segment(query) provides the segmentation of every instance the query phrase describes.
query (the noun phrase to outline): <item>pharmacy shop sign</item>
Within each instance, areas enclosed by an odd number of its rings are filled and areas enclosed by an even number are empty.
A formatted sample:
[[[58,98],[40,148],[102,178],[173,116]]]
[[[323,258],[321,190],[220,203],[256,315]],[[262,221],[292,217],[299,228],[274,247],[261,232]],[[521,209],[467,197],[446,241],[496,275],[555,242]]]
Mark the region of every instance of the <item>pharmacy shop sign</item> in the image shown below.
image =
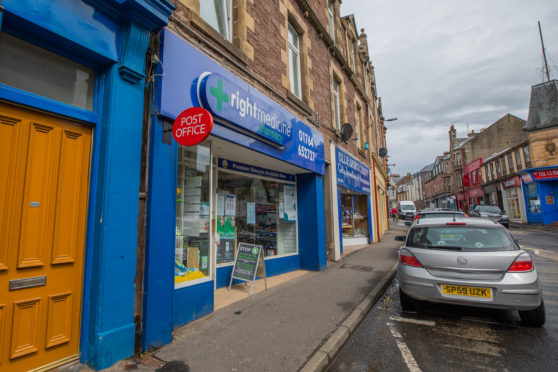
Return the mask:
[[[338,185],[363,194],[370,194],[370,169],[365,165],[346,152],[336,147],[336,158],[337,180]]]
[[[213,119],[210,113],[205,109],[198,107],[193,107],[183,111],[174,121],[172,132],[173,132],[173,136],[178,143],[184,146],[191,146],[196,145],[205,140],[209,135],[213,127]]]

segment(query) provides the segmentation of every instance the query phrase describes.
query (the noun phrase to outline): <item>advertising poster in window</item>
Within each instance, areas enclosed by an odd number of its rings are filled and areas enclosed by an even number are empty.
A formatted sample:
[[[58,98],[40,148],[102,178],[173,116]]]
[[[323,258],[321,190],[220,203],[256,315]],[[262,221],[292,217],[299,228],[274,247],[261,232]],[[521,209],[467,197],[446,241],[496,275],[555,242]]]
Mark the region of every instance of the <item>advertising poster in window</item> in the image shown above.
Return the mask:
[[[235,216],[236,214],[236,199],[235,195],[229,194],[227,194],[225,198],[225,211],[224,215],[227,216]]]
[[[285,221],[296,221],[296,204],[295,189],[294,185],[284,185],[284,217]]]
[[[248,202],[246,203],[247,207],[247,212],[246,214],[247,224],[255,224],[256,221],[255,202]]]

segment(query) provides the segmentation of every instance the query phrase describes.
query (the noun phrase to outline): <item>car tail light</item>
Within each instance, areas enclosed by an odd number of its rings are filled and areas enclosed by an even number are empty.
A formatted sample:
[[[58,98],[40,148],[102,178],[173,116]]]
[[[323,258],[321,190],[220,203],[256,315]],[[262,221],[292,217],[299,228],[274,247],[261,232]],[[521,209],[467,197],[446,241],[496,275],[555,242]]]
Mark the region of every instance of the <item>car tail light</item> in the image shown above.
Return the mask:
[[[470,217],[466,214],[464,214],[464,217],[467,217],[465,218]]]
[[[419,214],[415,215],[414,220],[415,220],[419,219],[419,215],[417,215]]]
[[[447,223],[445,224],[447,225],[467,225],[463,222],[449,222]]]
[[[423,267],[423,266],[413,254],[406,250],[402,250],[401,252],[400,250],[400,262],[403,264],[416,267]]]
[[[510,272],[528,272],[533,270],[534,269],[534,265],[532,260],[531,257],[526,254],[522,254],[522,255],[518,257],[508,270]]]

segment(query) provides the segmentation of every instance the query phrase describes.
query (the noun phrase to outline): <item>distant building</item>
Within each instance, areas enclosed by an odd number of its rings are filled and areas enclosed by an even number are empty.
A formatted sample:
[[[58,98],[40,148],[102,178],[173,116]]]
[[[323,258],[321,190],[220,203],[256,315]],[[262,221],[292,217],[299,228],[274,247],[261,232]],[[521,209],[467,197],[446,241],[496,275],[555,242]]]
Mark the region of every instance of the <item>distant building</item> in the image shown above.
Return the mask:
[[[525,129],[528,133],[529,145],[523,148],[523,157],[528,164],[521,174],[525,199],[526,201],[527,219],[529,223],[558,224],[558,203],[556,199],[558,194],[558,80],[552,80],[532,87],[529,109],[529,114]]]

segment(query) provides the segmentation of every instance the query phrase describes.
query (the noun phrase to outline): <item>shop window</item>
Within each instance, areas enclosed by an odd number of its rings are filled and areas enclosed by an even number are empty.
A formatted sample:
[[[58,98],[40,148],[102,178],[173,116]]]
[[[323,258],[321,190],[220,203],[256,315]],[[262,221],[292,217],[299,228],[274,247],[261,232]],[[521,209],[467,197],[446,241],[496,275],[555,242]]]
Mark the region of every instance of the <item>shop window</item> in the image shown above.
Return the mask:
[[[523,147],[523,151],[525,162],[525,166],[526,168],[530,168],[531,166],[531,161],[529,149],[529,147],[528,145]]]
[[[216,244],[216,264],[233,263],[238,243],[242,242],[261,245],[265,256],[280,256],[297,252],[296,201],[295,185],[234,174],[220,170],[218,177],[217,201]]]
[[[232,24],[231,20],[232,8],[231,4],[232,0],[204,0],[199,2],[200,4],[200,17],[206,21],[211,26],[217,31],[227,40],[232,41]]]
[[[291,91],[293,94],[299,98],[301,98],[301,67],[299,45],[300,47],[300,36],[296,30],[289,24],[288,29],[289,57],[289,72]]]
[[[329,25],[330,36],[333,41],[334,45],[335,43],[335,36],[334,17],[333,0],[329,0],[328,5]]]
[[[537,184],[536,183],[532,183],[528,185],[527,186],[528,207],[530,213],[541,213],[541,207],[539,195],[537,188]]]
[[[88,110],[93,110],[93,103],[95,79],[95,75],[93,70],[77,63],[14,37],[5,33],[0,33],[0,83],[58,101]]]
[[[510,187],[512,188],[505,189],[504,193],[506,202],[506,212],[509,218],[519,220],[521,219],[521,214],[519,200],[519,196],[518,192],[519,188],[515,187]]]
[[[511,151],[507,156],[509,168],[510,175],[514,173],[514,169],[513,158]]]
[[[521,158],[520,149],[517,149],[515,152],[515,159],[518,171],[522,169],[523,169]]]
[[[335,128],[340,131],[340,103],[339,90],[340,84],[337,79],[333,78],[333,86],[334,112]]]
[[[179,288],[189,281],[211,277],[210,228],[210,148],[204,144],[190,147],[178,146],[177,190],[176,221],[175,264],[175,286]]]
[[[368,225],[368,200],[367,196],[361,195],[357,195],[341,194],[342,224],[342,230],[343,238],[363,238],[369,236]]]

